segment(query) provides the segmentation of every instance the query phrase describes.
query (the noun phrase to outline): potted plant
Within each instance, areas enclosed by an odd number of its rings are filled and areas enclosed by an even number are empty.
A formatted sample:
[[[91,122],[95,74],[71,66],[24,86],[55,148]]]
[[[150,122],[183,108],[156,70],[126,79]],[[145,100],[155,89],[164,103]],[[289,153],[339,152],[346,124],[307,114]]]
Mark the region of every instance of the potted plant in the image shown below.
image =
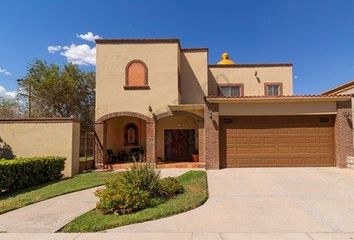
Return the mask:
[[[192,155],[192,158],[193,162],[199,162],[199,156],[198,149],[195,149]]]

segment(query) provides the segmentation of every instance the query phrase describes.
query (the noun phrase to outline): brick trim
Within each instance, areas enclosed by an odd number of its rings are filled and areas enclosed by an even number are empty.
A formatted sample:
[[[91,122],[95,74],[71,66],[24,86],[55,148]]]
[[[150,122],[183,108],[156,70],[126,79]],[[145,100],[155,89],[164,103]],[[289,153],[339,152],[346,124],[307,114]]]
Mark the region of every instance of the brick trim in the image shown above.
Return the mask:
[[[231,65],[223,64],[209,64],[208,67],[211,68],[244,68],[261,67],[291,67],[294,65],[291,63],[281,63],[277,64],[229,64]]]
[[[123,116],[128,117],[134,117],[147,121],[153,121],[153,119],[142,114],[134,112],[113,112],[115,113],[110,113],[102,116],[96,120],[96,123],[101,123],[111,118],[119,117]]]
[[[124,89],[149,89],[148,82],[148,69],[146,64],[144,61],[137,59],[133,59],[135,60],[131,60],[126,66],[125,71],[125,84]],[[135,63],[139,63],[143,65],[145,70],[145,74],[144,85],[138,86],[131,86],[129,83],[129,69],[132,64],[134,64]]]
[[[80,120],[75,118],[15,118],[11,119],[5,118],[7,119],[1,119],[0,117],[0,123],[3,124],[25,123],[74,123],[80,123]]]
[[[280,90],[279,88],[280,91],[278,97],[280,96],[283,96],[283,83],[279,82],[265,82],[264,85],[264,94],[265,96],[269,96],[268,93],[267,88],[269,86],[273,86],[271,85],[275,86],[275,85],[279,86]],[[278,96],[270,96],[271,97],[276,97]]]
[[[244,96],[244,84],[242,83],[222,83],[218,84],[218,86],[217,91],[218,95],[222,96],[221,93],[220,87],[240,87],[240,94],[242,94],[238,97],[240,97]]]
[[[351,104],[351,100],[349,101],[343,101],[337,102],[337,113],[335,123],[335,156],[336,166],[343,168],[347,167],[347,163],[346,160],[347,156],[354,156],[353,143],[353,122]],[[344,115],[345,111],[349,114],[349,118],[347,120]]]

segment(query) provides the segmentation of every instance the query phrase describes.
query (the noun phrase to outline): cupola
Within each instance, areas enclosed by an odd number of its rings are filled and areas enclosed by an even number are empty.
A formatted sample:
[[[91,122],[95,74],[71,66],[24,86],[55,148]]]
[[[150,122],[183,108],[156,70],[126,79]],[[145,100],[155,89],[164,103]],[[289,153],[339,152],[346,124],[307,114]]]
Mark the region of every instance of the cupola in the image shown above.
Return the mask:
[[[225,54],[224,52],[221,56],[221,60],[216,64],[223,65],[229,65],[236,64],[235,62],[230,59],[229,54],[225,52]]]

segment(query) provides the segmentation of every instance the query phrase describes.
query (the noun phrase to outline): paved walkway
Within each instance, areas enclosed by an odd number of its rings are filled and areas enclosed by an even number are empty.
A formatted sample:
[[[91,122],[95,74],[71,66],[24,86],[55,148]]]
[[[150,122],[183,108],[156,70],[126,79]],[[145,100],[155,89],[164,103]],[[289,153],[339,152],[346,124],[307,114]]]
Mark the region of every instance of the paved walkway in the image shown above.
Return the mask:
[[[89,189],[64,195],[40,202],[0,215],[0,232],[29,233],[37,233],[44,232],[42,233],[54,232],[61,228],[76,217],[94,208],[95,208],[97,200],[93,193],[97,188]],[[186,169],[165,169],[161,171],[161,177],[172,176],[177,176],[187,171]]]
[[[169,233],[183,232],[206,233],[336,233],[354,233],[354,171],[350,169],[328,168],[245,168],[243,169],[228,169],[208,171],[209,192],[210,198],[203,206],[188,212],[171,217],[153,221],[126,226],[110,230],[107,232],[118,232],[133,233],[137,232],[148,233],[160,232]]]

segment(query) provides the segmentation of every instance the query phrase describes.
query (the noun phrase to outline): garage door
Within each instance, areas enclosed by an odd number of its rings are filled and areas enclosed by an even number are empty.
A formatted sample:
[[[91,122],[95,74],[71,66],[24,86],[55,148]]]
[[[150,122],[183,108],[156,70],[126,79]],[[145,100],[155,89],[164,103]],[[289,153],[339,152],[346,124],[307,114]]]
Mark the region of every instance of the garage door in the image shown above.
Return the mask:
[[[222,167],[294,167],[317,166],[334,166],[334,117],[330,115],[328,116],[295,116],[249,117],[224,117],[220,119],[220,126],[221,142],[220,146],[221,162]]]

